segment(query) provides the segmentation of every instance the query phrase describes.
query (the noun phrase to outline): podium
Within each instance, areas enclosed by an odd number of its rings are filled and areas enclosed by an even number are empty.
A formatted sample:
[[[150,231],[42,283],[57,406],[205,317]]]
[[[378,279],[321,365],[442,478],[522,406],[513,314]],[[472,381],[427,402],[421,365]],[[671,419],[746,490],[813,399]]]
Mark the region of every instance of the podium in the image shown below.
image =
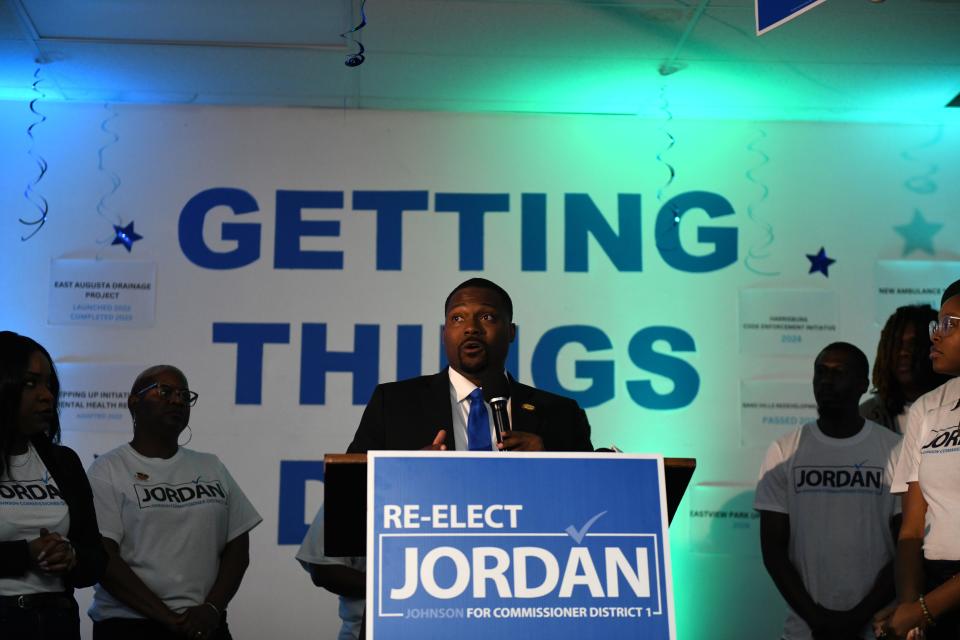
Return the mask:
[[[332,557],[366,556],[367,454],[325,454],[324,459],[324,515],[325,555]],[[689,483],[696,466],[696,460],[692,458],[664,458],[665,485],[668,522],[672,520]]]
[[[364,637],[382,640],[455,637],[461,640],[521,640],[540,636],[556,640],[623,639],[677,640],[668,529],[696,466],[694,459],[666,459],[653,455],[589,452],[546,452],[540,453],[373,451],[368,455],[325,455],[325,555],[367,556]]]

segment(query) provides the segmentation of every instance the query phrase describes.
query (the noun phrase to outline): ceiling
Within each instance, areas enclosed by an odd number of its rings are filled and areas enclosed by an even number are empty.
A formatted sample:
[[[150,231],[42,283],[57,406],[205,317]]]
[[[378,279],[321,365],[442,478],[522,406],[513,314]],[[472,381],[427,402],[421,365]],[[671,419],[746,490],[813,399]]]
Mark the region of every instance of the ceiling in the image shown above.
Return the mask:
[[[345,67],[344,58],[357,47],[339,36],[358,22],[358,0],[0,0],[0,100],[28,100],[38,67],[45,99],[83,102],[172,103],[493,112],[610,113],[662,116],[664,106],[676,117],[811,120],[880,120],[907,121],[953,117],[959,110],[945,107],[960,91],[960,0],[830,0],[762,37],[754,34],[754,0],[366,0],[367,25],[360,33],[367,57],[361,67]]]

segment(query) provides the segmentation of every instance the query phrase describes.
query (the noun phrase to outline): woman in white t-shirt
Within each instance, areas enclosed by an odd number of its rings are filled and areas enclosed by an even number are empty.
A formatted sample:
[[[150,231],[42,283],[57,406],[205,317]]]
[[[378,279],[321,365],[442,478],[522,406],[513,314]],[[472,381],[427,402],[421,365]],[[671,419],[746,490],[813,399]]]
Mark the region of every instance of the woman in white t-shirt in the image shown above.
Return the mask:
[[[928,640],[960,638],[960,496],[960,395],[951,381],[936,391],[946,390],[950,396],[937,403],[919,402],[912,408],[894,481],[894,487],[906,483],[907,490],[903,498],[903,520],[897,547],[897,588],[899,605],[878,615],[875,625],[880,638],[922,637]],[[930,356],[935,372],[952,376],[960,376],[960,281],[956,281],[944,291],[937,320],[930,323],[929,331],[932,342]]]
[[[178,437],[187,427],[197,394],[189,389],[185,375],[173,366],[163,365],[147,369],[137,377],[127,401],[133,420],[133,441],[98,457],[88,471],[101,531],[109,557],[106,573],[97,587],[89,614],[94,621],[93,640],[164,640],[168,639],[231,640],[226,621],[226,607],[239,587],[249,562],[249,531],[262,520],[216,455],[189,450],[178,445]]]
[[[106,561],[96,521],[90,488],[77,455],[67,447],[59,446],[60,427],[57,411],[59,383],[51,358],[44,348],[31,339],[8,331],[0,332],[0,637],[21,640],[80,640],[79,617],[72,589],[92,585],[102,574]]]

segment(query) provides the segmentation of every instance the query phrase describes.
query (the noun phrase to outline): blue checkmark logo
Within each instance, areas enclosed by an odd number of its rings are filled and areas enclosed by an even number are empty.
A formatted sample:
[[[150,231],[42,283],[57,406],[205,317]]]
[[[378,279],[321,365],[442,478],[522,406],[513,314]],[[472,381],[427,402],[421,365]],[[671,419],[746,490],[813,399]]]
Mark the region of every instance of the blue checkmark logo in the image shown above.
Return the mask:
[[[581,544],[588,531],[598,519],[607,513],[607,511],[603,511],[593,516],[584,524],[582,528],[578,529],[572,525],[568,526],[565,531],[577,544]]]

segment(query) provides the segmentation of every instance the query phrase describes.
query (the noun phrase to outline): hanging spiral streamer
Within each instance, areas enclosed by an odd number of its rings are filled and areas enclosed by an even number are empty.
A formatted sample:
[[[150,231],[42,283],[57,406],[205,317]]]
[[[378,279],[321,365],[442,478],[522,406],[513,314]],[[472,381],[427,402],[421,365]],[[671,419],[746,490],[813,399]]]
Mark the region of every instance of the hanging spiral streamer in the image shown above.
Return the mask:
[[[664,165],[668,171],[669,175],[667,180],[657,191],[656,195],[658,202],[662,202],[662,196],[665,190],[669,188],[675,179],[676,173],[674,166],[664,160],[664,155],[674,147],[676,143],[676,139],[669,130],[669,126],[673,119],[672,113],[665,95],[665,87],[661,87],[660,96],[660,108],[665,116],[665,126],[661,127],[661,131],[665,134],[668,139],[668,145],[657,154],[656,159]]]
[[[104,158],[105,151],[119,141],[120,137],[116,132],[108,127],[109,123],[120,114],[108,103],[104,103],[103,108],[110,113],[101,121],[100,130],[112,138],[98,149],[98,171],[108,174],[111,184],[111,189],[100,198],[96,208],[98,215],[111,224],[114,232],[96,241],[103,249],[109,246],[117,236],[116,231],[117,227],[123,227],[123,218],[119,215],[111,216],[107,213],[106,201],[116,193],[121,184],[121,179],[117,173],[105,167]],[[102,259],[102,249],[96,255],[97,260]]]
[[[36,126],[46,121],[46,116],[37,110],[36,106],[39,100],[46,97],[38,85],[43,81],[40,77],[41,68],[39,66],[34,73],[34,81],[32,85],[32,89],[36,95],[29,103],[29,109],[38,119],[31,123],[26,130],[30,143],[29,155],[33,158],[37,165],[39,173],[26,187],[24,191],[24,198],[38,209],[39,218],[31,220],[19,218],[21,224],[34,227],[32,231],[26,235],[21,237],[21,241],[28,240],[38,233],[45,223],[48,216],[49,207],[48,202],[44,196],[37,192],[35,188],[45,175],[48,169],[48,164],[44,157],[35,152],[35,143],[34,130]]]
[[[111,170],[106,169],[104,163],[104,152],[119,141],[120,137],[116,132],[108,128],[109,122],[118,117],[117,111],[110,106],[109,103],[105,103],[103,108],[111,113],[101,122],[100,129],[112,138],[98,149],[98,169],[101,173],[105,173],[109,176],[112,186],[111,190],[100,198],[96,208],[98,214],[103,218],[112,224],[122,224],[122,218],[119,216],[110,217],[105,213],[106,207],[106,201],[116,193],[121,184],[121,180],[118,174]]]
[[[660,94],[660,109],[664,115],[664,124],[660,128],[669,142],[656,156],[657,161],[664,165],[668,173],[668,177],[665,183],[658,188],[656,195],[658,203],[662,205],[664,192],[668,190],[676,178],[676,171],[674,166],[663,157],[676,145],[676,139],[669,129],[674,118],[666,96],[666,87],[661,85]],[[655,227],[655,238],[658,249],[662,252],[671,252],[678,249],[679,237],[677,233],[680,220],[680,210],[674,206],[672,219],[662,223],[659,215]]]
[[[927,170],[923,173],[909,178],[904,182],[904,186],[909,190],[917,194],[926,195],[934,193],[937,189],[937,185],[933,178],[939,168],[937,164],[933,163],[927,165]],[[903,159],[912,162],[924,162],[912,155],[911,151],[917,151],[934,145],[941,140],[943,132],[942,123],[937,129],[935,136],[930,140],[911,149],[906,149],[900,154]]]
[[[759,187],[761,191],[760,197],[749,204],[747,208],[748,218],[762,228],[766,236],[759,246],[751,247],[744,259],[744,265],[750,271],[758,275],[767,276],[777,276],[780,272],[765,271],[758,269],[753,265],[753,261],[766,259],[771,256],[767,248],[774,242],[775,237],[772,225],[758,217],[755,213],[755,209],[768,198],[769,190],[768,186],[754,176],[754,172],[769,163],[769,156],[756,145],[768,136],[763,129],[758,129],[758,135],[747,146],[747,150],[760,155],[759,163],[748,169],[745,173],[745,177],[751,182]]]
[[[361,65],[365,60],[365,48],[362,43],[358,39],[351,36],[350,34],[357,33],[365,27],[367,23],[365,12],[365,8],[366,0],[361,0],[360,9],[361,20],[359,24],[352,29],[346,32],[340,34],[340,37],[349,40],[358,46],[359,50],[353,54],[349,54],[346,58],[344,64],[349,67],[356,67]]]

